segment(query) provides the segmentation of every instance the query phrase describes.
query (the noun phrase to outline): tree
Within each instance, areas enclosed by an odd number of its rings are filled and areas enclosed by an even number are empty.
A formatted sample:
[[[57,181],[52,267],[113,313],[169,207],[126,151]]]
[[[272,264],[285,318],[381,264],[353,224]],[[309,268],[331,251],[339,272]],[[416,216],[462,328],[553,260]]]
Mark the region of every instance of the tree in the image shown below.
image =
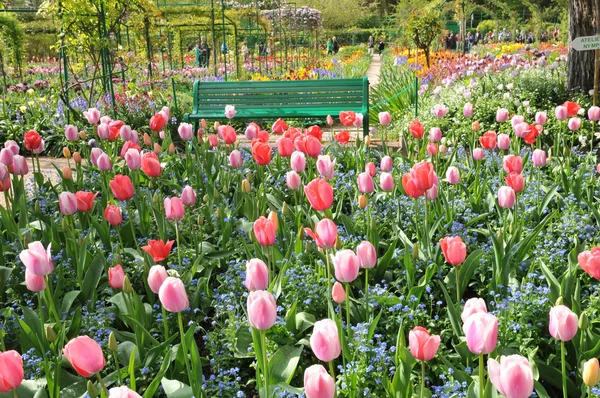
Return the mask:
[[[334,1],[312,0],[301,0],[296,2],[296,6],[299,7],[306,5],[307,6],[321,11],[323,19],[323,27],[326,29],[337,29],[350,27],[355,25],[360,19],[365,17],[368,13],[368,9],[363,6],[363,2],[360,0],[338,0]]]
[[[417,48],[424,51],[428,68],[430,65],[430,49],[432,42],[442,33],[442,23],[440,14],[436,11],[426,10],[424,11],[413,11],[409,17],[409,21],[406,27],[407,33],[410,38]]]
[[[594,51],[578,51],[572,50],[569,52],[568,65],[568,75],[567,82],[568,90],[574,90],[588,92],[593,88],[594,74]],[[595,26],[599,11],[595,6],[596,0],[569,0],[569,39],[570,41],[582,36],[593,36],[596,32]]]

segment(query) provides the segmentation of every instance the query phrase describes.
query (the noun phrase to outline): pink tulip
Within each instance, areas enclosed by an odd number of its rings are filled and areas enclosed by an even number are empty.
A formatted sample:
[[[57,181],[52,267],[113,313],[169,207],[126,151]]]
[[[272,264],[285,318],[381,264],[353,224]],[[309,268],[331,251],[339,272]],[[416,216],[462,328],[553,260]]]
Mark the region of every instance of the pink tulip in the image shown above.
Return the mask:
[[[555,115],[558,120],[566,120],[568,116],[568,111],[567,107],[560,105],[561,106],[557,106],[555,110]]]
[[[441,104],[436,104],[433,109],[432,112],[434,116],[438,118],[442,118],[446,116],[449,110],[448,109],[445,105]]]
[[[125,276],[124,270],[120,264],[119,264],[114,267],[109,268],[108,273],[108,282],[110,287],[114,289],[122,289]]]
[[[431,156],[435,156],[437,154],[438,150],[437,144],[435,143],[431,142],[427,144],[427,153],[431,155]]]
[[[102,116],[99,121],[100,121],[101,124],[110,124],[110,123],[112,120],[110,116]]]
[[[365,172],[366,172],[372,177],[374,177],[375,176],[377,172],[375,164],[372,162],[368,162],[365,166]]]
[[[267,265],[261,260],[256,258],[249,260],[246,264],[246,274],[245,285],[247,289],[251,291],[264,290],[268,289],[269,279],[269,273]]]
[[[588,109],[588,116],[589,120],[593,121],[597,121],[600,120],[600,107],[596,106],[593,106]]]
[[[473,109],[473,105],[469,102],[465,104],[463,108],[463,115],[466,117],[472,117],[474,112]]]
[[[539,149],[537,149],[533,151],[532,159],[535,167],[544,167],[546,164],[546,154],[543,150]]]
[[[534,380],[531,366],[527,359],[519,355],[511,355],[509,356],[501,356],[500,363],[493,359],[488,359],[488,371],[491,383],[497,388],[499,392],[507,398],[527,398],[531,396],[534,388]]]
[[[229,162],[231,167],[236,169],[242,167],[243,163],[243,159],[242,154],[239,150],[234,150],[230,153],[229,158]]]
[[[506,121],[508,117],[509,113],[510,112],[506,109],[502,108],[500,109],[498,109],[496,115],[496,120],[498,123],[502,123]]]
[[[311,237],[320,248],[332,248],[335,244],[337,237],[337,228],[334,222],[328,218],[324,218],[318,222],[315,226],[314,233],[310,228],[305,228],[305,233]]]
[[[449,183],[453,185],[460,183],[460,173],[457,167],[453,166],[449,166],[446,172],[446,178]]]
[[[341,282],[350,282],[354,281],[357,277],[359,271],[360,261],[358,257],[353,251],[348,249],[344,249],[337,252],[333,258],[336,279]]]
[[[526,123],[524,122],[516,124],[513,128],[516,136],[522,138],[527,134],[529,130],[529,125]]]
[[[181,200],[177,196],[172,198],[164,198],[164,207],[166,216],[168,220],[174,221],[178,221],[182,219],[185,213],[184,205]]]
[[[330,362],[337,358],[341,353],[341,346],[336,323],[330,319],[325,319],[315,322],[313,328],[313,332],[310,338],[310,345],[316,357],[323,362]]]
[[[543,112],[541,111],[542,112],[537,112],[535,116],[535,123],[540,125],[544,125],[547,121],[547,114],[544,110]]]
[[[363,125],[364,115],[361,113],[356,113],[355,115],[355,119],[353,123],[353,126],[357,128],[361,127]]]
[[[382,171],[387,172],[388,172],[392,171],[393,167],[393,159],[389,156],[384,156],[381,160],[380,167]]]
[[[40,241],[37,241],[29,243],[28,248],[22,251],[19,256],[21,261],[32,274],[38,276],[44,276],[50,274],[54,269],[51,253],[51,242],[46,249]]]
[[[189,299],[184,285],[181,279],[173,277],[167,277],[160,286],[159,293],[159,298],[165,310],[174,313],[178,313],[189,307]]]
[[[130,126],[125,124],[121,126],[119,132],[120,137],[125,141],[130,141],[133,135],[133,132]]]
[[[297,172],[293,170],[289,171],[286,175],[286,183],[287,187],[291,190],[296,190],[300,187],[301,183],[301,179]]]
[[[196,203],[196,194],[194,190],[191,186],[188,185],[184,187],[184,188],[181,195],[181,202],[186,206],[194,206]]]
[[[520,115],[513,115],[511,119],[511,125],[513,128],[513,129],[518,125],[524,123],[524,116]]]
[[[251,141],[255,138],[256,138],[260,129],[256,123],[251,123],[246,127],[245,134],[246,138]]]
[[[510,147],[511,142],[510,137],[506,134],[502,133],[497,136],[497,147],[502,150],[508,150]]]
[[[193,127],[191,124],[187,123],[181,123],[178,128],[178,133],[180,137],[183,141],[190,141],[194,136]]]
[[[411,353],[415,359],[423,361],[430,361],[436,354],[440,344],[440,336],[438,335],[431,336],[425,328],[418,326],[409,332],[409,345]]]
[[[91,108],[87,110],[89,111],[84,111],[83,114],[86,119],[87,119],[88,123],[95,125],[98,124],[99,118],[100,120],[100,115],[99,111],[95,108]]]
[[[70,192],[62,192],[58,197],[59,206],[60,212],[64,215],[71,215],[76,213],[78,209],[77,206],[77,200],[75,194]]]
[[[68,141],[77,141],[79,136],[77,127],[72,125],[65,125],[64,132],[65,130],[65,136]]]
[[[125,154],[125,160],[129,169],[132,170],[137,170],[141,168],[141,156],[139,151],[135,148],[129,148]]]
[[[391,117],[390,113],[386,111],[387,112],[379,112],[378,117],[379,117],[379,121],[382,126],[386,126],[390,124],[391,122]]]
[[[105,363],[105,359],[103,355],[102,349],[98,343],[88,336],[79,336],[69,341],[65,346],[63,350],[63,354],[77,372],[79,374],[83,377],[88,378],[101,371],[104,367]]]
[[[442,132],[440,128],[436,127],[432,127],[430,130],[429,135],[430,141],[435,142],[439,142],[442,138]]]
[[[326,121],[329,126],[333,126],[333,119],[331,115],[329,115],[326,117]]]
[[[501,186],[498,192],[498,202],[500,207],[505,208],[511,208],[515,205],[516,197],[515,191],[511,187],[507,186]]]
[[[111,225],[115,227],[120,225],[123,221],[121,208],[119,206],[113,205],[109,205],[105,208],[104,213],[104,217],[107,222]]]
[[[481,298],[472,298],[467,300],[464,307],[463,311],[461,315],[462,322],[465,323],[468,318],[472,315],[478,313],[487,313],[487,309],[485,301]]]
[[[519,173],[521,173],[523,167],[522,163],[522,159],[520,156],[516,156],[511,154],[504,157],[503,162],[503,166],[504,170],[508,173],[514,172]]]
[[[150,268],[147,281],[150,288],[153,293],[158,294],[163,283],[168,277],[168,273],[164,267],[160,265],[155,265]]]
[[[0,393],[4,393],[15,390],[14,396],[18,397],[16,390],[22,383],[24,376],[23,361],[21,355],[16,351],[10,350],[5,352],[0,352]]]
[[[376,250],[372,243],[368,241],[363,241],[357,246],[356,253],[357,257],[358,255],[359,263],[361,268],[374,268],[377,262],[377,255]]]
[[[9,149],[13,154],[14,155],[18,155],[20,151],[20,146],[13,140],[7,140],[4,144],[4,148]]]
[[[475,161],[479,161],[483,160],[485,154],[483,149],[481,148],[475,148],[473,151],[473,158]]]
[[[386,172],[382,172],[380,176],[380,188],[384,191],[390,192],[394,189],[395,183],[392,174]]]
[[[7,166],[13,164],[15,154],[14,156],[13,152],[10,149],[6,148],[2,148],[0,151],[0,163],[1,163]]]
[[[453,265],[458,265],[464,262],[466,255],[466,246],[462,240],[459,236],[454,236],[452,237],[446,237],[442,238],[439,242],[444,256],[447,262]]]
[[[102,171],[108,171],[112,170],[112,163],[109,156],[105,153],[103,151],[97,159],[97,167]]]
[[[578,316],[567,307],[563,305],[559,305],[552,308],[550,311],[549,332],[556,339],[565,342],[572,340],[577,333],[578,329]]]
[[[581,125],[581,119],[577,117],[572,117],[574,118],[570,118],[568,122],[568,126],[569,130],[574,131],[576,131],[580,129]]]
[[[97,128],[98,137],[104,140],[108,140],[111,136],[110,128],[109,124],[103,123],[101,123]]]
[[[45,278],[42,276],[38,276],[33,274],[26,269],[25,272],[25,280],[26,286],[29,291],[35,292],[39,292],[44,291],[46,287]]]
[[[468,349],[474,354],[489,354],[493,352],[496,347],[498,335],[498,319],[492,314],[481,312],[470,315],[464,323],[463,328],[466,338]]]
[[[302,172],[305,170],[306,164],[306,159],[304,153],[303,153],[299,151],[294,151],[291,156],[290,163],[292,170],[296,171],[298,173]]]
[[[114,387],[109,390],[109,394],[108,398],[141,398],[141,396],[134,391],[130,389],[126,386],[123,386],[119,387]]]
[[[321,176],[326,179],[332,179],[334,176],[335,161],[332,161],[330,155],[319,155],[316,163],[317,169]]]
[[[427,200],[433,201],[437,198],[438,194],[438,188],[437,184],[434,184],[431,188],[425,191],[425,196]]]
[[[322,365],[313,365],[305,369],[304,378],[304,385],[306,398],[333,398],[335,395],[335,380],[328,373]]]
[[[342,284],[336,281],[333,286],[332,291],[332,297],[333,301],[339,304],[343,303],[346,299],[346,293]]]
[[[0,163],[0,181],[4,181],[6,180],[10,177],[8,169],[6,165],[2,163]]]
[[[272,221],[264,216],[260,216],[253,224],[253,230],[256,238],[259,244],[264,247],[267,246],[271,246],[275,243],[276,235],[276,228]]]
[[[212,147],[217,147],[219,143],[218,135],[212,134],[208,136],[209,145]]]
[[[363,172],[358,175],[357,182],[359,190],[362,193],[369,193],[373,192],[374,188],[373,178],[372,178],[368,172]]]
[[[233,119],[237,113],[234,106],[232,105],[226,105],[225,108],[225,114],[226,118],[231,119]]]
[[[289,157],[294,152],[294,148],[292,140],[290,138],[283,136],[277,140],[277,147],[279,155],[283,157]]]
[[[273,296],[270,292],[262,290],[250,292],[247,301],[247,309],[249,322],[252,327],[259,330],[268,330],[275,324],[277,316],[277,308],[275,300]]]
[[[600,248],[596,247],[592,249],[583,252],[578,255],[578,262],[581,268],[592,277],[600,281]]]

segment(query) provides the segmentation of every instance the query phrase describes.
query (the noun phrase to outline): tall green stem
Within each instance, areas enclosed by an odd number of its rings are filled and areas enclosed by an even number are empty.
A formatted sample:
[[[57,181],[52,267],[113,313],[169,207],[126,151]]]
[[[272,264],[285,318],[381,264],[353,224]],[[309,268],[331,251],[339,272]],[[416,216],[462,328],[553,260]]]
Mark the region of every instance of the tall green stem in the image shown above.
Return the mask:
[[[334,385],[336,382],[336,378],[333,363],[333,361],[331,361],[330,360],[329,365],[330,374],[334,381]],[[337,397],[337,389],[335,389],[334,392],[334,397]]]
[[[334,314],[332,312],[332,302],[331,304],[332,298],[332,288],[331,284],[330,267],[329,250],[326,246],[325,249],[326,265],[327,285],[327,289],[328,311],[330,319]]]
[[[179,312],[178,315],[178,323],[180,332],[181,342],[183,353],[189,383],[193,391],[195,386],[193,384],[191,375],[191,371],[188,358],[188,351],[186,345],[185,335],[183,326],[183,322],[181,312]]]
[[[345,299],[346,304],[346,308],[347,326],[347,332],[348,338],[350,341],[351,337],[351,333],[350,312],[350,302],[349,287],[349,283],[346,283],[345,289],[346,291],[346,301]]]
[[[19,393],[18,395],[17,389],[13,389],[13,394],[14,398],[19,398]]]
[[[454,268],[455,268],[456,282],[456,287],[457,301],[457,305],[460,305],[460,297],[459,272],[458,266],[455,265]]]
[[[269,370],[267,354],[266,337],[266,331],[262,330],[261,333],[261,341],[263,360],[263,364],[264,368],[263,371],[265,382],[265,396],[268,398],[269,396]]]
[[[103,391],[104,391],[106,397],[107,396],[108,398],[108,391],[106,386],[100,374],[101,373],[96,373],[96,376],[101,386]]]
[[[482,352],[479,357],[479,396],[480,398],[484,398],[484,385],[485,387],[484,380],[484,355]]]
[[[564,341],[561,341],[561,363],[562,383],[563,397],[566,398],[568,397],[567,390],[567,385],[566,364],[566,352],[565,345]]]
[[[369,295],[369,268],[365,268],[365,303],[367,315],[366,319],[370,321],[370,316]]]
[[[181,248],[179,236],[178,221],[175,221],[176,236],[177,246],[177,251],[179,266],[180,272],[184,272],[183,271],[181,256]]]
[[[425,382],[425,361],[421,361],[422,366],[421,373],[421,379],[422,379],[420,395],[421,398],[424,398]]]
[[[166,311],[164,307],[165,306],[161,306],[162,312],[162,317],[164,333],[164,337],[165,341],[168,340],[169,336],[168,330],[167,315]]]

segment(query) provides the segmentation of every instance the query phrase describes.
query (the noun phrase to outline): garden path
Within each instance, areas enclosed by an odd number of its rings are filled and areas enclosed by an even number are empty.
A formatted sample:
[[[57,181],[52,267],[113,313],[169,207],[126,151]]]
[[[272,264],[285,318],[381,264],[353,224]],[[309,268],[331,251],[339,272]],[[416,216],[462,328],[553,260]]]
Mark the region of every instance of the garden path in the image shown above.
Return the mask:
[[[378,84],[379,82],[379,77],[381,66],[381,56],[378,54],[374,54],[370,65],[367,71],[367,76],[369,80],[370,85],[373,86]]]

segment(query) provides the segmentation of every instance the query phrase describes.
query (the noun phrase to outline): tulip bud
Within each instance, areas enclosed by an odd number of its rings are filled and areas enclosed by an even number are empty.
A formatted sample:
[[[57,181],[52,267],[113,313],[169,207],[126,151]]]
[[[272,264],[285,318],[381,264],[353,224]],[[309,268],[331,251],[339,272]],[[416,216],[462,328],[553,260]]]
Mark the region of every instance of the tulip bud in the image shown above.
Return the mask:
[[[252,184],[253,180],[253,174],[250,172],[249,172],[246,179]]]
[[[37,213],[41,212],[41,208],[40,205],[39,200],[36,200],[35,203],[34,208],[36,213]]]
[[[556,300],[555,305],[556,306],[563,305],[563,301],[564,301],[562,296],[561,296]]]
[[[297,238],[301,240],[304,239],[305,235],[305,231],[303,226],[301,225],[300,225],[297,236]]]
[[[377,226],[376,222],[374,218],[372,218],[371,221],[371,229],[374,230],[378,227]]]
[[[149,181],[148,184],[149,189],[152,190],[154,189],[153,185],[154,185],[152,181]]]
[[[472,123],[472,130],[475,131],[479,131],[480,129],[480,122],[478,121],[476,121]]]
[[[57,338],[57,336],[51,325],[47,324],[45,324],[45,336],[47,341],[51,343],[55,341]]]
[[[418,243],[414,243],[413,248],[413,257],[414,259],[418,259],[419,255],[419,247]]]
[[[366,196],[362,195],[361,194],[358,198],[358,204],[359,208],[363,209],[367,206],[368,202],[368,200]]]
[[[279,230],[278,229],[278,218],[277,214],[273,211],[271,211],[268,216],[267,218],[269,219],[275,228],[275,231]]]
[[[63,179],[66,180],[72,180],[73,176],[72,175],[72,171],[70,167],[66,166],[64,166],[62,170]]]
[[[337,235],[336,237],[335,246],[336,250],[340,250],[342,248],[342,244],[341,239],[338,239]]]
[[[113,333],[115,332],[111,332],[109,336],[108,344],[110,352],[116,353],[118,348],[118,346],[115,334]]]
[[[242,182],[242,189],[243,193],[249,193],[251,190],[250,184],[248,180],[244,179]]]
[[[371,136],[369,135],[367,135],[364,140],[365,144],[367,147],[371,145]]]
[[[169,146],[169,153],[173,154],[174,152],[175,154],[175,146],[172,142]]]
[[[289,214],[289,207],[285,201],[283,201],[282,208],[282,213],[285,217],[286,216]]]
[[[583,311],[579,318],[578,324],[579,329],[583,330],[587,329],[589,323],[589,319],[587,313]]]
[[[73,155],[73,160],[76,162],[74,163],[80,164],[82,160],[81,156],[79,152],[75,152]]]
[[[63,156],[68,159],[72,158],[71,157],[71,152],[69,148],[68,147],[64,147],[63,150]]]
[[[143,140],[143,142],[145,146],[149,146],[152,145],[152,140],[148,133],[144,133]]]
[[[153,203],[157,206],[159,206],[161,203],[162,202],[160,197],[158,193],[159,192],[155,192],[153,196]]]
[[[25,235],[23,239],[24,245],[26,248],[29,245],[30,241],[29,235]]]
[[[597,385],[600,381],[600,366],[599,362],[597,358],[593,358],[584,363],[582,373],[582,378],[585,385],[589,387],[593,387]]]
[[[79,133],[79,137],[83,140],[85,140],[87,136],[86,132],[84,131],[80,131]]]
[[[217,207],[215,213],[217,218],[221,218],[222,216],[222,214],[221,207]]]
[[[203,130],[206,130],[207,128],[207,121],[205,119],[201,119],[201,126]]]
[[[206,194],[203,197],[203,201],[206,203],[208,203],[209,199],[210,201],[210,196],[209,198],[208,194]]]
[[[217,131],[219,129],[220,125],[221,124],[217,121],[215,121],[214,123],[214,127],[213,125],[215,131]]]
[[[98,396],[99,392],[97,388],[91,380],[88,380],[87,383],[87,391],[88,395],[92,398],[94,398]]]
[[[198,215],[197,221],[198,225],[203,225],[204,223],[204,218],[200,215]]]
[[[223,188],[223,192],[224,194],[228,194],[229,190],[228,186],[226,184]]]
[[[158,154],[157,155],[161,153],[162,149],[160,145],[161,144],[155,143],[154,144],[154,153]]]
[[[123,293],[128,294],[132,294],[134,291],[128,276],[126,275],[123,281],[123,287],[122,289]]]
[[[216,200],[219,196],[219,193],[216,187],[214,187],[213,190],[213,196]]]

